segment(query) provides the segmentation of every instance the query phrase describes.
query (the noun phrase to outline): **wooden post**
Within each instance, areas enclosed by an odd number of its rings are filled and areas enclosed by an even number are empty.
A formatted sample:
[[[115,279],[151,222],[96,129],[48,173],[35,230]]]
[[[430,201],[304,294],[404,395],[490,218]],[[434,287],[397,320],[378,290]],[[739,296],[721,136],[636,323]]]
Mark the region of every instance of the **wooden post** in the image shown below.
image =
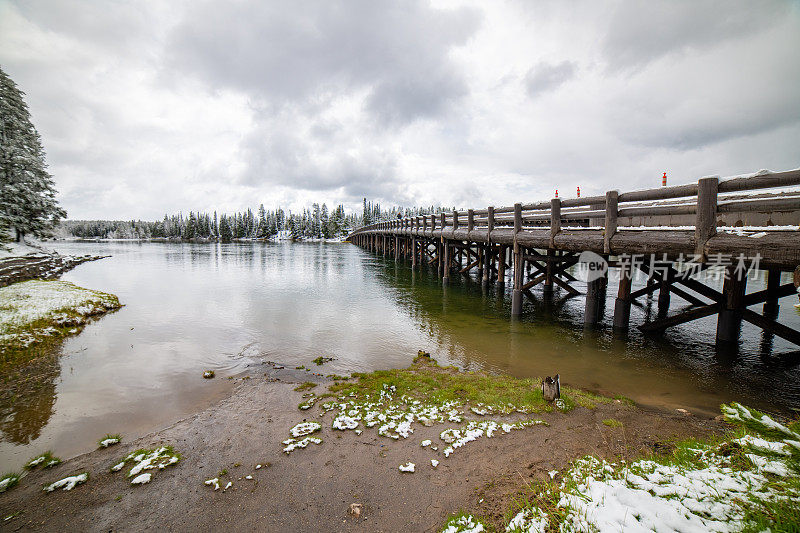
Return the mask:
[[[497,282],[500,284],[505,284],[506,264],[507,246],[502,244],[499,246],[499,250],[498,259],[499,257],[498,265],[498,269]]]
[[[483,251],[482,278],[482,284],[488,284],[490,277],[490,273],[491,255],[492,249],[490,244],[482,245]]]
[[[494,228],[495,223],[494,206],[489,206],[487,210],[488,211],[487,222],[488,226],[487,235],[487,242],[491,243],[491,234]]]
[[[468,232],[471,232],[474,228],[474,210],[469,208],[468,213],[468,221],[467,226]]]
[[[590,327],[595,326],[599,321],[603,295],[602,286],[605,281],[606,273],[599,278],[587,283],[587,289],[585,305],[585,314],[584,325]]]
[[[395,247],[394,252],[394,256],[395,262],[399,262],[400,256],[400,238],[397,234],[394,237],[394,243]]]
[[[459,227],[458,211],[453,211],[453,229],[454,231],[458,229]]]
[[[741,321],[744,294],[745,296],[747,278],[745,272],[740,270],[737,276],[735,265],[730,265],[726,271],[726,278],[723,284],[723,293],[726,297],[725,308],[719,312],[716,338],[718,343],[734,343],[738,341]]]
[[[416,235],[412,235],[411,240],[411,253],[412,269],[415,269],[417,265],[417,240]]]
[[[698,192],[696,213],[695,236],[696,245],[695,249],[695,253],[700,256],[704,261],[706,257],[705,248],[707,241],[712,237],[716,235],[716,219],[718,187],[718,177],[709,177],[698,180]]]
[[[630,297],[631,293],[632,279],[634,274],[631,263],[622,262],[620,266],[618,295],[615,304],[613,330],[618,333],[622,333],[628,330],[630,315],[631,301]]]
[[[767,272],[767,298],[763,306],[763,314],[768,316],[777,317],[779,309],[779,298],[776,293],[780,284],[781,271],[777,269],[769,269]]]
[[[544,290],[548,292],[553,291],[553,273],[555,268],[556,255],[556,251],[550,248],[547,251],[547,257],[545,277],[544,286]]]
[[[521,231],[522,225],[521,203],[516,203],[514,213],[514,231],[513,254],[513,284],[511,313],[512,317],[519,317],[522,313],[522,287],[523,269],[521,248],[517,240],[517,234]]]
[[[614,190],[606,192],[606,209],[605,218],[604,241],[604,253],[608,254],[611,253],[611,240],[617,231],[618,219],[618,191]]]
[[[659,292],[657,307],[658,307],[658,315],[662,317],[668,313],[670,302],[670,286],[672,282],[672,270],[667,265],[662,271],[662,283]]]
[[[551,223],[550,244],[550,248],[555,249],[555,238],[561,229],[561,217],[560,219],[561,201],[558,197],[551,199]]]
[[[450,247],[446,239],[442,236],[442,251],[443,257],[442,264],[443,262],[442,280],[443,284],[447,284],[449,282],[450,262]]]

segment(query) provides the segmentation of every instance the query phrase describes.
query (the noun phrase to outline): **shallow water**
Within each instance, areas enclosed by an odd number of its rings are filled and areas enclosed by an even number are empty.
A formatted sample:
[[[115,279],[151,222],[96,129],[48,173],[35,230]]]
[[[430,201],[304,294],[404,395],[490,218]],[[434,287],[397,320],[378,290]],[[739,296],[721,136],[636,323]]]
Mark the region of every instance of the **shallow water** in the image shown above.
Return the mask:
[[[108,259],[82,264],[61,279],[118,295],[125,307],[88,325],[80,335],[65,340],[60,347],[62,356],[52,370],[52,381],[8,410],[0,422],[0,470],[19,469],[29,457],[48,449],[63,458],[90,451],[105,433],[121,433],[128,439],[160,428],[209,405],[225,395],[234,382],[227,379],[266,359],[338,374],[408,365],[418,349],[427,350],[443,363],[522,376],[561,375],[564,383],[602,392],[625,395],[642,404],[714,414],[721,402],[737,400],[772,411],[800,407],[800,370],[792,364],[799,359],[767,355],[769,341],[774,355],[797,349],[779,339],[767,340],[757,328],[744,324],[738,354],[714,350],[715,318],[682,325],[655,339],[641,336],[634,327],[627,341],[616,340],[609,332],[616,286],[611,283],[602,327],[595,332],[582,329],[584,298],[568,298],[557,289],[550,301],[537,291],[538,303],[526,302],[524,319],[511,322],[509,289],[454,277],[444,290],[432,271],[412,271],[406,262],[397,264],[348,244],[182,244],[118,243],[57,243],[54,247],[63,253],[113,255]],[[781,323],[800,329],[794,296],[782,300]],[[641,324],[646,314],[655,315],[655,302],[632,308],[632,325]],[[320,355],[337,359],[319,368],[310,361]],[[763,288],[763,279],[749,281],[749,292]],[[205,369],[215,369],[217,379],[201,379]],[[673,296],[673,312],[683,303]]]

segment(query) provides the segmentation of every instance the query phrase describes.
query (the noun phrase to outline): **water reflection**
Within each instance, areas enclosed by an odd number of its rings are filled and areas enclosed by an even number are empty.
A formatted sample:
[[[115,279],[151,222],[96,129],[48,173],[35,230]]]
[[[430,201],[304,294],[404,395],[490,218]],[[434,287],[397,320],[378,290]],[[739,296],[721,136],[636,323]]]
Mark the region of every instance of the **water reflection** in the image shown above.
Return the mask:
[[[523,376],[550,374],[559,371],[572,384],[608,392],[622,393],[644,403],[660,406],[686,407],[712,414],[723,401],[740,400],[771,410],[785,410],[800,405],[796,352],[790,344],[746,323],[742,325],[741,342],[733,346],[717,346],[714,341],[716,322],[713,317],[697,321],[655,337],[642,335],[634,326],[657,317],[657,298],[641,298],[632,309],[632,329],[623,339],[612,335],[613,309],[617,286],[612,283],[605,291],[599,328],[583,330],[584,297],[573,297],[556,286],[553,291],[534,290],[533,298],[525,298],[523,319],[510,321],[510,288],[501,284],[483,285],[478,280],[453,277],[447,287],[441,287],[432,268],[413,273],[389,261],[388,265],[375,264],[374,275],[394,295],[399,308],[406,309],[418,327],[440,341],[443,346],[460,345],[460,350],[448,350],[464,367],[481,366]],[[793,328],[800,323],[787,305],[780,320]],[[678,297],[672,299],[670,313],[676,313],[689,307]],[[751,281],[750,292],[763,289],[764,277]],[[640,278],[634,285],[636,289],[644,286],[646,280]]]
[[[40,355],[34,362],[28,365],[21,371],[16,371],[3,379],[7,380],[0,395],[0,442],[4,441],[20,445],[25,445],[39,438],[43,429],[48,423],[53,413],[56,400],[56,383],[59,378],[61,369],[57,359],[58,355],[53,353],[53,348],[49,347],[44,354]]]

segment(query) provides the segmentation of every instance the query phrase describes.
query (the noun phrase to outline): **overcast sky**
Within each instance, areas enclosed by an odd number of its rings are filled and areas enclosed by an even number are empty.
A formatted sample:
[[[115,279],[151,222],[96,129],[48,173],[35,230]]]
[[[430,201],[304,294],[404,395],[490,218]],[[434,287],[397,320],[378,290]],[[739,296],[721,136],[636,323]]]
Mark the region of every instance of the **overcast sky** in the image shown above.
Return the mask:
[[[675,185],[706,175],[731,175],[766,169],[783,170],[800,166],[800,2],[758,0],[601,2],[597,1],[296,1],[0,0],[0,65],[24,91],[69,218],[157,219],[168,213],[193,210],[236,210],[259,205],[297,209],[316,201],[359,208],[362,196],[388,204],[478,207],[551,198],[556,187],[562,196],[573,196],[578,185],[584,194],[658,186],[664,170]]]

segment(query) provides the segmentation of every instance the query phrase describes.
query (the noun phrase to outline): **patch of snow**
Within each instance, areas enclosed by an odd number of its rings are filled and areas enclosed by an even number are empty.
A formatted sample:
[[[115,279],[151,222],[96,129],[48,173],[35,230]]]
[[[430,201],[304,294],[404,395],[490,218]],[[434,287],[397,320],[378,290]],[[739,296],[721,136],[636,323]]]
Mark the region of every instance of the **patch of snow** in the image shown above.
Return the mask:
[[[106,448],[112,445],[118,444],[121,440],[118,438],[107,438],[109,439],[105,439],[98,444],[102,447]]]
[[[356,419],[350,417],[345,415],[340,415],[333,420],[332,427],[339,430],[351,430],[357,428],[359,423]]]
[[[151,473],[143,473],[134,478],[131,482],[133,485],[149,483],[151,480]]]
[[[407,463],[398,467],[399,471],[401,472],[414,473],[415,471],[415,463],[411,462],[407,462]]]
[[[523,533],[534,533],[545,532],[549,523],[546,514],[536,507],[531,509],[525,509],[516,514],[509,523],[505,530],[506,532]]]
[[[61,487],[65,491],[69,491],[79,484],[85,483],[88,479],[88,473],[84,473],[77,475],[64,478],[53,483],[43,488],[44,492],[51,492]]]
[[[30,461],[26,466],[29,468],[33,468],[41,464],[46,460],[46,456],[42,455]]]
[[[421,446],[423,447],[427,447],[431,445],[432,443],[432,441],[428,439],[421,441]]]
[[[283,451],[288,454],[298,448],[306,448],[310,443],[319,444],[323,443],[321,439],[314,437],[308,436],[298,441],[294,439],[288,439],[282,443],[288,445],[282,449]]]
[[[14,483],[20,479],[15,475],[9,475],[0,480],[0,493],[4,492]]]
[[[252,475],[249,475],[245,476],[245,479],[250,480],[254,479],[253,478],[253,476]]]
[[[321,429],[321,425],[316,422],[301,422],[293,427],[290,431],[291,437],[299,437],[313,433]]]
[[[232,482],[230,480],[223,489],[223,492],[230,488],[232,486]]]
[[[787,443],[769,441],[759,437],[755,437],[751,435],[745,435],[744,437],[730,441],[744,446],[749,447],[759,451],[781,455],[790,456],[792,453]]]
[[[431,464],[433,468],[436,468],[438,466],[439,462],[439,461],[435,459],[431,459]]]
[[[219,478],[214,478],[205,481],[204,484],[209,486],[213,486],[215,491],[219,489],[220,488],[219,483]]]
[[[471,516],[463,516],[457,519],[450,520],[447,525],[442,531],[442,533],[481,533],[485,530],[484,526],[470,515]]]

